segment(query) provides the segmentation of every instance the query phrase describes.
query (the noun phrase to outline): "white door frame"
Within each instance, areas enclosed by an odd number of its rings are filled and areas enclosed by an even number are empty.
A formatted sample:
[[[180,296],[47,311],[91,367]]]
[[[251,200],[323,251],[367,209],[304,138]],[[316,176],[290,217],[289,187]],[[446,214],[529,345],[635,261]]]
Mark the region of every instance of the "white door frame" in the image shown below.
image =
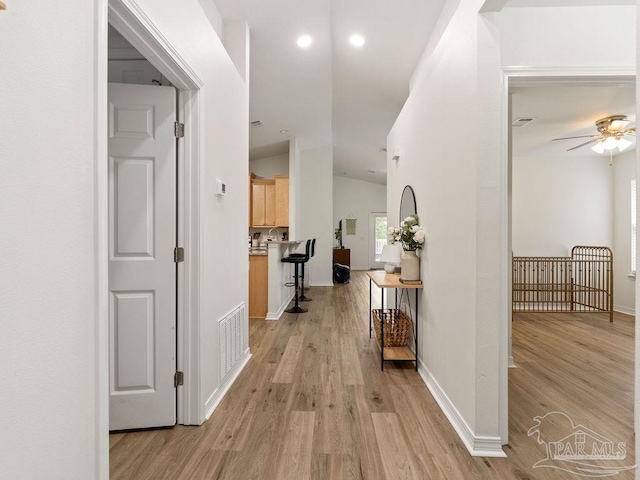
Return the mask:
[[[198,75],[149,19],[133,0],[96,0],[96,78],[94,86],[96,111],[95,154],[96,209],[95,240],[97,277],[96,306],[96,350],[98,358],[97,385],[97,419],[99,436],[96,447],[98,460],[97,477],[107,479],[109,456],[108,450],[109,386],[108,352],[109,348],[108,317],[108,187],[107,120],[108,116],[107,95],[107,54],[108,42],[107,27],[109,22],[164,75],[180,90],[179,115],[186,125],[184,140],[179,147],[178,184],[178,237],[180,245],[185,247],[185,261],[178,267],[178,326],[177,367],[185,373],[183,388],[178,388],[178,402],[177,421],[182,424],[201,424],[204,420],[204,413],[200,400],[199,307],[199,279],[200,233],[199,210],[199,166],[200,160],[199,89],[205,85]]]
[[[581,68],[523,67],[502,67],[502,88],[501,129],[502,136],[501,161],[501,242],[500,262],[502,266],[500,274],[501,319],[500,336],[500,390],[499,394],[500,408],[500,434],[503,444],[508,443],[508,364],[512,361],[511,296],[511,249],[510,235],[511,225],[510,210],[508,133],[510,125],[508,91],[510,85],[532,86],[541,85],[575,85],[581,83],[592,85],[598,84],[629,83],[631,78],[635,79],[636,73],[635,68],[619,67]],[[640,295],[636,294],[636,303]],[[638,418],[637,410],[634,417]]]

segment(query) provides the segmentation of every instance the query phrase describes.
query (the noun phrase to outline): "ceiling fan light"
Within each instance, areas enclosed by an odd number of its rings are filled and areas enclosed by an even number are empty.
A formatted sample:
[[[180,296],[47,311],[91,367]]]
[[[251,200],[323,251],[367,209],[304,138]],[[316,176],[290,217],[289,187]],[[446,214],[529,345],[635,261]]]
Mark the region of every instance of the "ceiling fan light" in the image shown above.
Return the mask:
[[[614,120],[611,124],[609,128],[611,130],[616,131],[620,131],[624,129],[630,122],[629,121],[621,120]]]
[[[600,154],[604,153],[605,150],[604,145],[602,141],[599,142],[590,148],[595,152]]]
[[[624,138],[620,138],[619,140],[618,138],[618,147],[619,151],[622,151],[629,147],[631,144],[632,146],[632,142]]]
[[[602,142],[603,146],[606,150],[612,150],[616,148],[618,144],[618,142],[616,138],[611,136],[609,136]]]

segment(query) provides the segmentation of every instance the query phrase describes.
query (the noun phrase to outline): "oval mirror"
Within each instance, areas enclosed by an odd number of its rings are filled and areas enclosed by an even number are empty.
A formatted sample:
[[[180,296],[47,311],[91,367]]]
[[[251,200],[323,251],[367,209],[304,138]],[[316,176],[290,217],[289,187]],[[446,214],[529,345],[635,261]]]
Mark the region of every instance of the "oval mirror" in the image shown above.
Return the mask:
[[[399,222],[401,223],[407,216],[412,215],[417,213],[416,201],[415,197],[414,192],[411,186],[407,185],[404,189],[401,198],[400,211],[400,215]]]

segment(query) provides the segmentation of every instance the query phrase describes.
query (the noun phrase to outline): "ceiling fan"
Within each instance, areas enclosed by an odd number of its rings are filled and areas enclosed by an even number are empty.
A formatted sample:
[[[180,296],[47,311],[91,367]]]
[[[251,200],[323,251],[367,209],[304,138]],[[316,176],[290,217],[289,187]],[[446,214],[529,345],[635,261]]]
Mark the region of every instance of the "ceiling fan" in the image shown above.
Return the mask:
[[[582,138],[588,138],[591,139],[581,144],[568,149],[567,151],[571,151],[593,143],[592,150],[598,153],[603,153],[609,150],[611,162],[614,149],[618,148],[619,151],[623,151],[633,143],[624,136],[635,136],[636,127],[626,128],[630,123],[627,119],[627,115],[613,115],[597,120],[595,124],[599,134],[567,137],[552,139],[553,141]]]

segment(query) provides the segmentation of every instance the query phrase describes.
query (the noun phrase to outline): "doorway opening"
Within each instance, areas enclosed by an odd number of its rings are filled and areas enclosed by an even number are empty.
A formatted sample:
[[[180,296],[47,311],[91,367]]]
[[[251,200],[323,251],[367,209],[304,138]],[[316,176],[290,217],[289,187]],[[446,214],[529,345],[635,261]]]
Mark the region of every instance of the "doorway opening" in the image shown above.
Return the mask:
[[[509,371],[508,430],[513,433],[531,427],[536,416],[541,417],[552,411],[561,411],[577,423],[584,422],[606,437],[633,445],[633,399],[629,400],[628,392],[633,390],[635,318],[635,289],[631,276],[632,234],[631,209],[636,160],[635,152],[615,152],[611,166],[609,156],[596,154],[589,149],[596,141],[595,121],[608,115],[626,114],[635,121],[635,77],[625,75],[578,77],[539,76],[541,71],[528,77],[519,72],[512,77],[506,70],[505,82],[508,86],[510,144],[507,152],[508,218],[507,265],[512,265],[510,254],[517,257],[568,257],[574,245],[609,246],[614,253],[614,321],[610,323],[608,313],[575,312],[551,313],[540,301],[535,307],[536,313],[511,312],[513,280],[508,270],[509,300],[508,349],[510,366],[516,368]],[[535,370],[546,380],[535,384],[528,375]],[[600,416],[600,404],[607,404],[611,415]],[[551,141],[555,138],[579,137],[583,135],[588,137]],[[537,265],[537,275],[542,274],[542,264]]]
[[[370,218],[369,263],[370,269],[378,269],[384,267],[384,262],[381,261],[382,250],[387,243],[387,212],[370,212]]]
[[[184,252],[170,252],[173,260],[174,253],[183,254],[183,260],[175,268],[176,302],[174,332],[174,359],[176,371],[170,380],[172,388],[175,380],[177,386],[176,411],[176,422],[180,424],[199,425],[204,421],[205,415],[199,400],[200,376],[200,359],[198,346],[199,314],[198,278],[200,222],[198,217],[199,137],[199,91],[204,83],[170,43],[142,13],[121,0],[109,0],[108,5],[108,18],[104,18],[104,51],[108,51],[107,30],[112,27],[130,44],[140,57],[132,58],[131,64],[145,62],[145,67],[126,75],[150,78],[156,88],[171,88],[177,95],[178,100],[175,109],[179,119],[187,125],[182,139],[174,147],[178,160],[174,185],[178,197],[174,207],[178,221],[173,223],[174,244],[184,248]],[[110,299],[108,280],[109,260],[111,256],[109,249],[109,170],[105,168],[98,173],[100,219],[99,224],[99,233],[102,240],[99,245],[98,254],[101,272],[99,309],[105,325],[109,323],[108,318]],[[99,118],[107,131],[108,103],[99,102]],[[100,331],[100,348],[106,351],[109,347],[110,332],[105,328]],[[101,407],[102,413],[101,418],[105,428],[108,421],[107,397],[103,397]],[[108,377],[101,373],[102,391],[106,393],[111,383],[113,368]],[[107,96],[107,70],[103,79],[98,82],[98,88]],[[104,160],[108,158],[106,137],[101,149]],[[139,112],[129,116],[128,120],[143,115]],[[104,58],[104,68],[108,63],[108,59]],[[119,62],[128,62],[120,57]],[[126,114],[122,121],[127,121]],[[177,371],[184,373],[177,376]]]

